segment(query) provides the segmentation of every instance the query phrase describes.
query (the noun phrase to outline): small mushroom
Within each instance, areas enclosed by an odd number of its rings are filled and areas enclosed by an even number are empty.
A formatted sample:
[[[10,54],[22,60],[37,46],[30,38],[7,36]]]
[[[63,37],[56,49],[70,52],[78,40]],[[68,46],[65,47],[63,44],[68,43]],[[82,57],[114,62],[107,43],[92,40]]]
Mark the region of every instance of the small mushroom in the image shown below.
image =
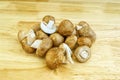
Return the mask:
[[[45,56],[46,52],[53,46],[53,43],[51,39],[50,38],[46,38],[44,39],[43,39],[41,44],[39,46],[36,51],[36,54],[41,57]]]
[[[96,34],[95,33],[91,28],[87,22],[83,21],[79,22],[79,23],[76,27],[78,31],[79,35],[79,36],[90,37],[90,38],[92,42],[93,43],[96,39]]]
[[[79,45],[80,46],[86,45],[87,46],[91,47],[92,45],[91,39],[88,37],[79,37],[77,41],[77,42]]]
[[[64,49],[62,50],[65,51],[66,59],[69,63],[73,64],[74,62],[72,59],[72,51],[69,46],[65,43],[63,43],[58,47],[60,48]]]
[[[41,30],[40,30],[36,32],[37,39],[41,39],[48,38],[48,35],[46,34]]]
[[[62,42],[63,44],[64,39],[65,38],[58,33],[53,33],[55,34],[50,35],[51,40],[52,39],[54,47],[55,46],[59,46]]]
[[[45,60],[46,58],[46,63],[49,68],[51,69],[55,69],[65,62],[65,58],[64,53],[65,53],[62,48],[54,47],[55,48],[51,48],[47,53],[46,56]]]
[[[72,36],[68,36],[65,41],[66,44],[72,49],[74,49],[76,45],[77,41],[77,37],[74,35],[70,35]]]
[[[80,46],[77,48],[76,49],[74,53],[75,56],[78,61],[82,63],[87,61],[90,57],[91,55],[90,48],[87,46]]]
[[[27,44],[27,38],[24,38],[21,42],[22,47],[27,53],[31,53],[35,52],[35,49],[31,47],[31,46]]]
[[[73,23],[69,20],[64,20],[59,24],[58,28],[58,32],[62,35],[65,36],[69,36],[73,33],[74,29],[74,27]]]
[[[54,17],[50,16],[48,16],[48,15],[44,17],[42,23],[41,21],[40,26],[41,30],[48,34],[50,34],[55,33],[57,29],[55,25],[55,21]]]

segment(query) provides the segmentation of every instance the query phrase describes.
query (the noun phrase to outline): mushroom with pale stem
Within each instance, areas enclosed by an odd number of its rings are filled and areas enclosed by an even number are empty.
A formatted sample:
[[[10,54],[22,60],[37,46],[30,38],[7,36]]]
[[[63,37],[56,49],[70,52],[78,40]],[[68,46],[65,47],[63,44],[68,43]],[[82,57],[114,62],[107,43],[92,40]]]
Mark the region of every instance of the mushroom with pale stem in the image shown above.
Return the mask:
[[[79,35],[80,36],[89,37],[91,39],[92,43],[96,40],[96,34],[95,33],[91,28],[87,22],[83,21],[79,22],[79,23],[76,27],[78,31]]]
[[[58,33],[53,33],[55,34],[51,34],[50,37],[52,39],[54,47],[55,46],[59,46],[62,42],[63,44],[64,39],[65,38]]]
[[[49,17],[48,15],[44,17],[43,20],[40,25],[41,30],[48,34],[50,34],[55,33],[57,29],[55,25],[55,21],[54,17],[50,16]]]
[[[41,43],[37,49],[36,52],[37,55],[41,57],[45,56],[47,51],[53,46],[53,43],[51,39],[50,38],[46,38],[44,39],[43,39]]]
[[[19,31],[18,34],[18,40],[19,40],[21,44],[23,49],[27,52],[29,53],[33,53],[35,50],[35,49],[31,47],[31,44],[35,41],[36,37],[36,36],[33,30],[31,29],[28,33],[24,31]]]
[[[72,51],[67,44],[63,43],[58,47],[61,48],[65,51],[65,54],[68,62],[72,64],[74,63],[72,59]]]
[[[88,37],[79,37],[77,41],[77,42],[79,45],[80,46],[86,45],[87,46],[91,47],[92,46],[92,42],[90,38]]]
[[[46,58],[45,56],[47,66],[51,69],[55,69],[61,65],[61,64],[65,63],[65,58],[64,54],[65,52],[62,48],[54,47],[55,48],[51,48],[46,54]]]
[[[91,55],[90,48],[87,46],[80,46],[77,48],[76,49],[74,53],[75,56],[78,61],[82,63],[87,61],[90,57]]]
[[[46,34],[41,30],[39,31],[37,31],[36,34],[37,39],[41,39],[48,38],[48,35]]]
[[[77,41],[77,37],[74,35],[70,35],[72,36],[68,36],[65,41],[66,44],[72,49],[74,49],[76,45]]]
[[[74,31],[74,27],[73,23],[69,20],[64,20],[59,24],[58,28],[58,32],[62,35],[64,36],[68,36],[72,35],[73,31]]]

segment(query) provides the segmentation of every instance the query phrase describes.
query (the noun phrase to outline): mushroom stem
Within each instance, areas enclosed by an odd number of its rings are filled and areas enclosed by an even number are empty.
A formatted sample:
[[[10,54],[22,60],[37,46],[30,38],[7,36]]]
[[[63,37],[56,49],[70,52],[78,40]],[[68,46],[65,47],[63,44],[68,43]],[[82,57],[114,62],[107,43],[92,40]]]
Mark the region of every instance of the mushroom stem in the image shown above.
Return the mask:
[[[36,36],[33,30],[31,29],[26,36],[27,36],[27,44],[30,46],[36,38]]]
[[[36,49],[41,45],[42,41],[43,40],[35,40],[31,46],[31,47]]]
[[[67,44],[63,43],[64,44],[60,45],[60,48],[64,48],[64,49],[66,53],[67,60],[72,64],[74,63],[71,56],[72,55],[72,51],[71,50]]]
[[[48,28],[53,28],[54,25],[54,21],[50,20],[49,21],[47,25]]]

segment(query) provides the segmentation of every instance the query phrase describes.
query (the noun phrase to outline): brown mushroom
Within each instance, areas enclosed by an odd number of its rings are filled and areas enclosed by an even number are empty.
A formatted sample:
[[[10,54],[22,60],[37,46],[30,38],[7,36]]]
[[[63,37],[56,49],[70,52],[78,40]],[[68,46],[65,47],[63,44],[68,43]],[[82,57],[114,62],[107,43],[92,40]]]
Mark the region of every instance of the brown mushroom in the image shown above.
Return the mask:
[[[70,35],[72,36],[68,36],[65,41],[66,44],[72,49],[74,49],[76,45],[77,41],[77,37],[74,35]]]
[[[96,40],[96,34],[95,33],[91,28],[87,22],[83,21],[80,21],[82,22],[78,22],[80,23],[76,26],[79,34],[79,36],[89,37],[91,39],[92,43]]]
[[[47,53],[46,56],[45,60],[46,58],[46,63],[49,68],[51,69],[55,69],[60,66],[60,65],[64,63],[65,59],[64,53],[65,53],[62,48],[54,47],[55,48],[51,48]]]
[[[62,42],[63,44],[64,39],[65,38],[58,33],[53,33],[55,34],[51,34],[50,37],[52,39],[54,47],[55,46],[59,46]]]
[[[77,41],[77,42],[79,45],[80,46],[86,45],[87,46],[91,47],[92,45],[91,39],[88,37],[79,37]]]
[[[53,43],[51,39],[50,38],[47,38],[43,39],[41,43],[38,48],[37,47],[36,53],[38,56],[43,57],[45,56],[47,51],[53,46]]]
[[[48,38],[48,35],[46,34],[41,30],[40,30],[36,32],[37,39],[41,39]]]
[[[69,20],[64,20],[59,24],[58,28],[58,32],[62,35],[65,36],[69,36],[73,33],[74,29],[74,27],[73,23]]]
[[[34,53],[35,51],[35,49],[31,47],[31,46],[27,44],[27,38],[24,38],[21,42],[22,48],[28,53]]]
[[[74,53],[75,56],[78,61],[82,63],[87,61],[91,56],[90,48],[87,46],[80,46],[77,48],[76,49]]]

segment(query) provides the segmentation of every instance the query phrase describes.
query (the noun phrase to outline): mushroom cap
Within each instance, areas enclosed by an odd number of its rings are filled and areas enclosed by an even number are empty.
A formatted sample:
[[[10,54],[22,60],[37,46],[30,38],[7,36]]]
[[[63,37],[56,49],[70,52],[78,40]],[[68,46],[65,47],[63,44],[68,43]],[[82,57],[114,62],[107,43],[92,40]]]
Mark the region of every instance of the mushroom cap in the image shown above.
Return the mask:
[[[48,24],[49,21],[51,20],[55,22],[55,18],[54,17],[50,15],[47,15],[43,17],[42,21],[46,22]]]
[[[92,42],[90,38],[88,37],[79,37],[77,41],[77,42],[79,45],[80,46],[84,46],[85,45],[91,47],[92,46]]]
[[[41,30],[40,30],[36,32],[37,39],[41,39],[48,38],[48,35],[46,34]]]
[[[54,47],[55,46],[59,46],[62,42],[63,44],[64,39],[65,38],[58,33],[53,33],[55,34],[50,35],[51,40],[52,39]]]
[[[63,63],[64,63],[65,55],[64,57],[64,52],[62,48],[54,47],[55,48],[51,48],[47,53],[46,56],[45,60],[46,58],[46,63],[49,68],[51,69],[55,69]]]
[[[77,41],[77,37],[74,35],[70,35],[72,36],[68,36],[65,41],[66,44],[72,49],[74,49],[76,45]]]
[[[42,42],[38,48],[37,47],[36,54],[41,57],[45,56],[46,52],[53,46],[53,43],[51,39],[50,38],[46,38],[42,40]]]
[[[64,20],[59,24],[58,28],[58,32],[62,35],[65,36],[69,36],[73,33],[74,29],[74,27],[73,23],[69,20]]]
[[[81,46],[77,48],[76,49],[74,53],[75,56],[78,61],[82,63],[87,61],[91,56],[90,48],[87,46]]]
[[[27,38],[26,38],[22,40],[21,43],[23,49],[28,53],[34,53],[35,51],[35,49],[28,45],[27,42]]]
[[[79,34],[79,36],[81,36],[90,37],[90,38],[92,41],[93,43],[96,39],[96,35],[94,31],[92,29],[87,22],[83,21],[82,21],[80,22],[79,22],[78,26],[81,26],[81,29],[78,30]]]

